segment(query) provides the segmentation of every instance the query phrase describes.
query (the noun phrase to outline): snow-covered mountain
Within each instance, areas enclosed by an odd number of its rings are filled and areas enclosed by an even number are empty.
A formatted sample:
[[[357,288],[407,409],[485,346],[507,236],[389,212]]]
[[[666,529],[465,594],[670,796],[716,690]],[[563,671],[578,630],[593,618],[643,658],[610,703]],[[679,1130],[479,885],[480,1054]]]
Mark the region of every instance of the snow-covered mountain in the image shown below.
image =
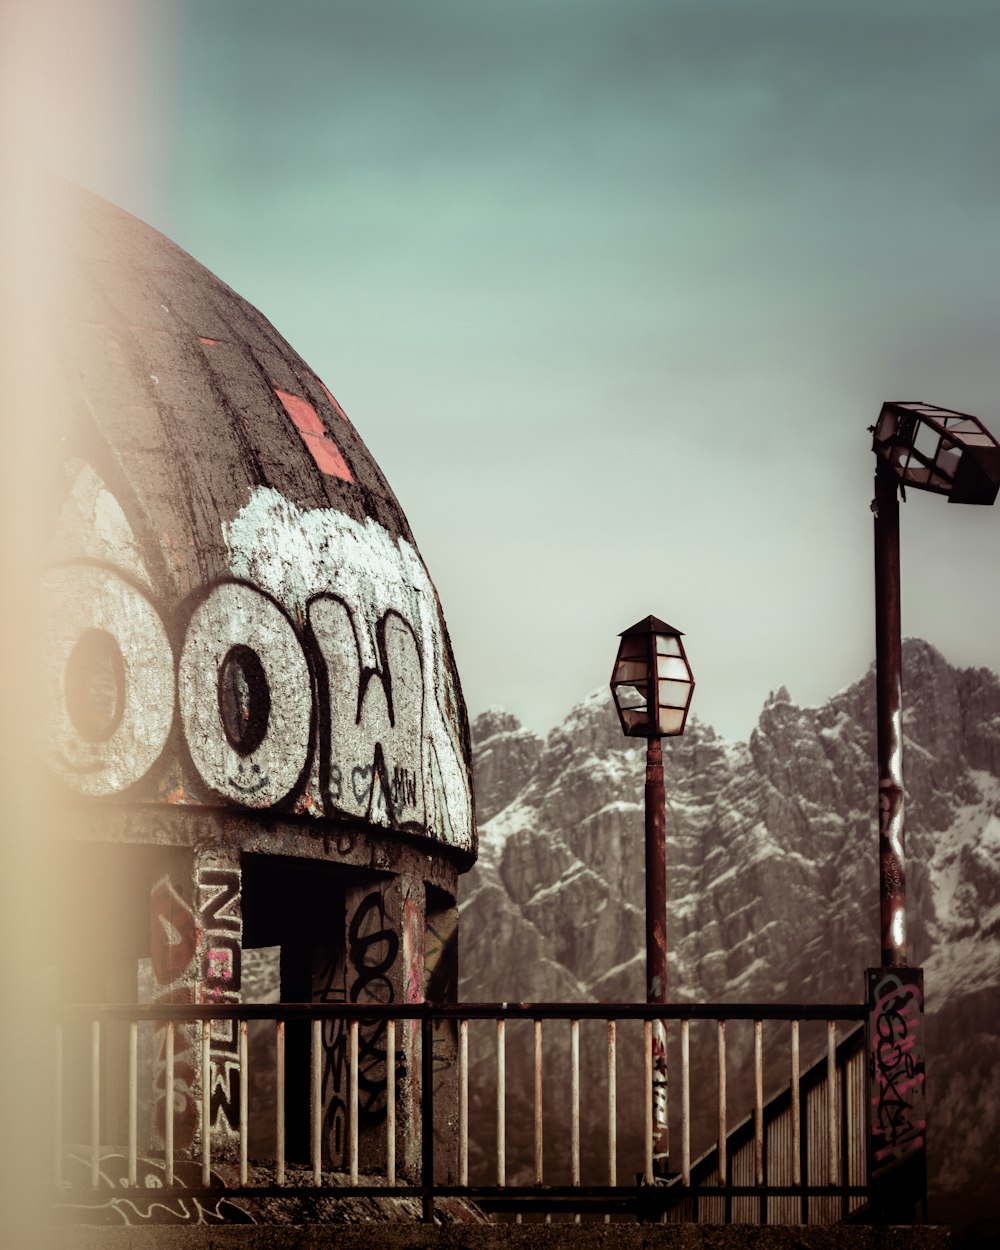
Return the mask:
[[[669,995],[676,1001],[860,1002],[864,997],[863,970],[879,961],[873,674],[869,674],[817,708],[798,708],[783,687],[768,698],[748,743],[730,743],[693,717],[684,736],[663,743],[667,798]],[[606,689],[580,703],[544,742],[504,711],[486,711],[473,724],[481,850],[479,863],[463,883],[461,999],[641,1001],[644,997],[643,742],[624,739]],[[986,669],[956,670],[926,642],[904,643],[907,816],[907,883],[910,963],[924,966],[928,1013],[928,1088],[932,1188],[940,1194],[985,1194],[995,1183],[995,1147],[1000,1138],[1000,730],[1000,679]]]

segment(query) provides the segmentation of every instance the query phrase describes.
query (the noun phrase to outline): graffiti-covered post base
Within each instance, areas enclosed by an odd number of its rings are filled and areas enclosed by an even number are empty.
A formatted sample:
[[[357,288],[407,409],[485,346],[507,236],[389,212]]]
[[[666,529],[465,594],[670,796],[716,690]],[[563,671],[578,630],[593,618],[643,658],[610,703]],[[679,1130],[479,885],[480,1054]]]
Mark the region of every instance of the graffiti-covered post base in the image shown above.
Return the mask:
[[[872,1222],[907,1223],[926,1220],[926,1127],[923,972],[920,968],[890,967],[866,970],[868,1078],[868,1159]]]

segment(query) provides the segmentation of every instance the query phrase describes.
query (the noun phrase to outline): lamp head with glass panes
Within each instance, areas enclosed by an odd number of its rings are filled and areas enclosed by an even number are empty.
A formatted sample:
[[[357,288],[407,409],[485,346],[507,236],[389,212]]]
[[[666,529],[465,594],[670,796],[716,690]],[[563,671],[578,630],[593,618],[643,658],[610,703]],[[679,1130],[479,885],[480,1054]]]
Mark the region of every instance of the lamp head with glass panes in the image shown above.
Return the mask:
[[[620,634],[621,641],[611,680],[611,690],[625,736],[650,738],[683,734],[695,682],[681,639],[681,632],[654,616],[648,616]]]
[[[873,450],[905,487],[912,487],[946,495],[950,503],[993,504],[1000,488],[1000,445],[977,417],[928,404],[915,402],[887,402],[883,406],[873,432]]]

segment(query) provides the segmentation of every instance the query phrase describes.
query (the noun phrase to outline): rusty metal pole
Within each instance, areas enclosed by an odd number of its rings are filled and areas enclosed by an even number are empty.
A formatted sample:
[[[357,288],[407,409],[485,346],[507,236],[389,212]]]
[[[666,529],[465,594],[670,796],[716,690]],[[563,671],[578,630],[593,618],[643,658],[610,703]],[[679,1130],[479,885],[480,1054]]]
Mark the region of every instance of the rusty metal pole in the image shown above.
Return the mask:
[[[877,466],[874,503],[876,639],[876,667],[881,967],[906,967],[905,862],[904,800],[902,754],[903,750],[898,481],[892,471],[879,460]]]
[[[647,1004],[667,1004],[667,994],[665,799],[661,742],[657,736],[647,739],[647,753],[644,794],[645,808],[645,849],[646,959]],[[667,1039],[666,1020],[656,1020],[651,1028],[653,1128],[653,1176],[667,1176],[669,1155],[666,1043]]]

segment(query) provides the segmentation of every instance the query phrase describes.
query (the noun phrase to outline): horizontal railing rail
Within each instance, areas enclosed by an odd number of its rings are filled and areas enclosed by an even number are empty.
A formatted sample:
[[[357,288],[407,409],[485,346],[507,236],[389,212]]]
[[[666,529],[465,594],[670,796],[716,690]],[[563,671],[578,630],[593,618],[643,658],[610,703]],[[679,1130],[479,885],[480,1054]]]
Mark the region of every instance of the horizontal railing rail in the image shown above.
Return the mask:
[[[143,1160],[156,1162],[158,1197],[205,1201],[297,1197],[417,1199],[424,1221],[433,1220],[437,1200],[468,1199],[496,1212],[625,1215],[644,1220],[704,1218],[722,1202],[722,1217],[766,1221],[774,1211],[795,1213],[786,1223],[843,1218],[867,1198],[867,1175],[850,1161],[864,1157],[863,1119],[843,1112],[846,1068],[861,1052],[856,1040],[837,1040],[838,1028],[857,1040],[867,1008],[856,1004],[602,1004],[530,1003],[438,1003],[67,1004],[57,1011],[54,1088],[56,1205],[86,1208],[86,1190],[123,1197],[142,1188]],[[665,1177],[654,1173],[651,1032],[657,1020],[677,1025],[679,1096],[677,1169]],[[251,1161],[251,1030],[271,1021],[273,1158]],[[340,1029],[345,1087],[343,1164],[332,1163],[324,1143],[330,1027]],[[737,1064],[743,1081],[744,1060],[727,1054],[727,1028],[746,1023],[753,1029],[753,1111],[743,1124],[729,1125],[729,1067]],[[361,1158],[362,1064],[377,1029],[383,1123],[377,1163]],[[230,1027],[233,1065],[240,1075],[232,1143],[219,1141],[215,1050],[221,1025]],[[714,1094],[692,1104],[691,1030],[715,1025]],[[76,1092],[87,1137],[70,1149],[65,1132],[66,1040],[70,1035],[89,1055],[76,1057],[75,1072],[88,1088]],[[299,1120],[309,1125],[307,1158],[287,1158],[287,1091],[293,1074],[308,1104]],[[524,1082],[509,1099],[508,1033],[531,1029]],[[828,1053],[819,1064],[802,1071],[799,1028],[813,1021],[825,1026]],[[546,1131],[551,1132],[553,1102],[568,1139],[558,1150],[559,1183],[545,1182]],[[782,1092],[764,1102],[765,1034],[781,1052],[769,1065],[787,1062]],[[585,1120],[596,1104],[606,1107],[603,1161],[584,1149]],[[583,1097],[580,1025],[600,1025],[600,1060],[589,1051],[591,1084]],[[179,1147],[175,1124],[181,1088],[197,1102],[192,1140]],[[158,1091],[164,1113],[159,1124],[140,1091],[140,1033],[145,1037],[146,1077]],[[624,1180],[619,1155],[621,1122],[631,1143],[641,1139],[641,1164]],[[692,1162],[692,1135],[697,1120],[703,1134],[707,1117],[717,1144]],[[470,1024],[489,1035],[487,1049],[470,1064]],[[309,1034],[295,1054],[303,1072],[288,1067],[288,1030]],[[448,1055],[435,1057],[435,1029],[451,1029]],[[787,1139],[780,1166],[773,1155],[780,1117]],[[410,1154],[397,1166],[397,1137],[409,1132]],[[704,1095],[704,1052],[698,1051],[698,1095]],[[619,1089],[619,1068],[642,1072]],[[818,1089],[826,1119],[809,1111]],[[507,1148],[511,1114],[521,1138]],[[584,1164],[605,1174],[601,1183],[584,1176]],[[553,1062],[562,1074],[556,1096],[551,1092]],[[73,1160],[78,1179],[67,1177],[67,1158]],[[401,1065],[405,1036],[411,1065]],[[559,1023],[556,1044],[545,1026]],[[121,1159],[113,1182],[109,1158]],[[489,1151],[469,1145],[489,1138]],[[435,1138],[436,1119],[448,1127]],[[114,1090],[118,1110],[108,1110]]]
[[[477,1019],[608,1020],[754,1020],[863,1022],[867,1014],[864,1004],[775,1004],[684,1003],[672,1004],[558,1003],[524,1002],[437,1004],[427,1002],[408,1004],[346,1003],[274,1003],[230,1004],[113,1004],[71,1003],[59,1006],[57,1015],[63,1019],[162,1021],[170,1020],[196,1021],[206,1019],[283,1019],[342,1018],[468,1020]]]

